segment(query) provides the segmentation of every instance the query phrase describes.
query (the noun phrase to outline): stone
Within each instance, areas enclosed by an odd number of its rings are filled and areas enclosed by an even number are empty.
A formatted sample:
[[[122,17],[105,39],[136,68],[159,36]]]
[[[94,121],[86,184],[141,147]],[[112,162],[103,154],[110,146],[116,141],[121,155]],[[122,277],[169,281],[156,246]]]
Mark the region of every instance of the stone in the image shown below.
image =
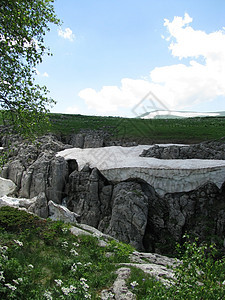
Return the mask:
[[[12,194],[16,189],[16,185],[12,180],[8,179],[7,179],[0,177],[0,197],[3,197],[1,196]]]
[[[78,171],[82,170],[82,169],[87,163],[90,168],[97,168],[106,179],[112,183],[115,183],[132,179],[144,181],[154,188],[157,193],[163,196],[167,193],[186,192],[196,189],[208,182],[216,184],[220,189],[225,179],[225,160],[187,159],[158,159],[151,157],[140,157],[140,155],[145,148],[150,146],[142,145],[133,147],[121,147],[117,146],[86,149],[81,149],[75,148],[71,149],[67,149],[61,152],[57,153],[57,156],[62,156],[66,159],[76,159],[78,166]],[[158,148],[165,148],[165,145]]]
[[[44,192],[41,192],[40,194],[32,199],[34,202],[33,204],[29,206],[28,211],[29,212],[31,212],[42,218],[47,218],[49,214],[48,211],[48,204],[46,196]]]
[[[140,156],[145,157],[154,157],[160,159],[202,159],[225,160],[225,139],[223,138],[216,141],[209,141],[187,146],[171,145],[172,146],[159,147],[158,145],[154,145],[154,146],[144,150]]]
[[[69,179],[68,188],[67,186],[68,194],[68,198],[67,205],[69,209],[75,212],[80,215],[80,222],[85,223],[91,226],[98,228],[98,225],[101,219],[101,202],[99,194],[101,194],[101,190],[107,183],[106,179],[104,178],[96,168],[92,169],[91,170],[86,164],[81,171],[75,171],[70,174]]]
[[[114,188],[112,198],[112,213],[110,222],[109,226],[106,231],[106,233],[126,243],[129,243],[137,249],[143,249],[142,241],[144,236],[147,222],[148,208],[148,200],[142,191],[141,187],[138,183],[132,182],[124,182],[117,184]]]
[[[62,221],[68,223],[77,223],[77,219],[79,216],[73,212],[70,211],[65,207],[61,205],[57,204],[50,200],[48,203],[49,214],[49,218],[55,221],[61,220]]]
[[[9,206],[17,208],[21,208],[26,210],[37,200],[35,199],[31,199],[19,198],[11,197],[4,195],[6,196],[1,197],[0,200],[0,207],[7,206]]]
[[[46,189],[46,194],[47,198],[54,201],[55,203],[60,204],[62,203],[62,199],[64,198],[64,192],[66,184],[69,175],[68,164],[64,158],[60,157],[53,157],[50,161],[48,168],[47,180]]]
[[[130,274],[131,273],[130,268],[122,267],[116,271],[117,277],[117,278],[114,283],[112,288],[108,290],[103,290],[101,293],[101,299],[104,300],[112,299],[121,300],[135,300],[137,296],[130,291],[129,290],[126,284],[126,280],[129,278]]]

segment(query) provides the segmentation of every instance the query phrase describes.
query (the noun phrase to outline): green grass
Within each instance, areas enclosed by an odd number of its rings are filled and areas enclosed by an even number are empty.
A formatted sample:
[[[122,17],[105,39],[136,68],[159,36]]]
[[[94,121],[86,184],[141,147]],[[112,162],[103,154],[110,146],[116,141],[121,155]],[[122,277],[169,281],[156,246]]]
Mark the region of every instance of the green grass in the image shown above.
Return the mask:
[[[161,142],[194,143],[209,140],[218,139],[224,136],[225,128],[225,116],[215,117],[202,117],[179,119],[150,119],[111,117],[91,116],[67,114],[51,113],[49,114],[50,124],[50,132],[63,136],[74,133],[78,133],[81,129],[104,130],[110,134],[110,140],[118,140],[135,141],[140,144]],[[0,110],[0,125],[3,124],[2,114]]]
[[[111,286],[116,277],[115,272],[117,265],[121,260],[125,261],[129,261],[129,255],[134,249],[128,245],[111,241],[106,248],[98,246],[98,238],[90,236],[81,236],[77,237],[72,235],[69,230],[70,225],[67,225],[59,221],[44,220],[22,211],[9,207],[4,207],[0,208],[0,299],[46,299],[44,293],[50,292],[54,299],[88,299],[97,299],[101,290]],[[71,290],[68,295],[64,294],[72,287],[76,288],[76,293]],[[61,287],[56,285],[58,280],[62,281]],[[107,251],[113,254],[109,257],[106,255]],[[7,247],[6,252],[3,247]]]
[[[210,117],[198,118],[176,119],[157,119],[149,120],[134,118],[104,117],[75,115],[58,114],[50,114],[51,131],[58,134],[65,135],[73,133],[77,133],[82,129],[93,129],[97,130],[101,129],[111,133],[111,139],[124,139],[141,143],[165,142],[189,142],[193,143],[208,140],[218,139],[224,136],[225,128],[225,117]]]
[[[104,289],[111,287],[116,277],[115,271],[124,263],[130,261],[130,255],[133,251],[132,247],[123,243],[119,243],[113,240],[105,247],[100,247],[96,237],[83,235],[78,237],[72,235],[69,229],[71,225],[58,221],[44,220],[20,210],[9,207],[1,207],[0,213],[0,299],[42,300],[47,299],[100,299],[100,292]],[[216,259],[217,252],[214,246],[199,245],[197,241],[191,242],[187,240],[183,246],[178,245],[178,252],[184,263],[175,267],[175,279],[170,287],[163,285],[160,281],[131,266],[131,275],[126,284],[132,292],[136,294],[137,300],[184,299],[225,299],[225,258]]]

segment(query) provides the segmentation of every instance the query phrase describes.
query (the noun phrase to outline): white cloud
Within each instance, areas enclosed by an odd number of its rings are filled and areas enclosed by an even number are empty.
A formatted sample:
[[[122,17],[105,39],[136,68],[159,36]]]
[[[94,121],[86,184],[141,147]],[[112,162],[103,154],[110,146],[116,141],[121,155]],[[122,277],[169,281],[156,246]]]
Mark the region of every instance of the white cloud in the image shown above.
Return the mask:
[[[147,92],[151,91],[170,109],[186,109],[198,103],[203,103],[214,99],[218,96],[225,96],[225,29],[214,32],[208,34],[203,31],[193,29],[190,25],[192,18],[186,13],[183,17],[174,17],[173,21],[164,20],[164,26],[168,29],[169,37],[162,36],[168,43],[172,56],[177,57],[181,60],[184,58],[190,61],[185,64],[181,63],[162,67],[157,67],[151,71],[149,79],[140,79],[136,80],[127,78],[121,79],[121,87],[113,86],[105,86],[98,92],[93,89],[88,88],[80,91],[79,96],[85,101],[89,108],[93,108],[98,112],[103,114],[116,113],[121,108],[131,108],[135,105],[145,96]]]
[[[74,105],[75,106],[71,106],[67,107],[64,113],[71,114],[75,114],[79,113],[79,108],[78,107]]]
[[[44,72],[42,76],[45,77],[49,77],[49,74],[46,72]]]
[[[67,39],[72,42],[73,40],[74,42],[75,36],[70,28],[65,28],[64,32],[61,27],[59,30],[58,28],[58,35],[63,38],[66,39]]]

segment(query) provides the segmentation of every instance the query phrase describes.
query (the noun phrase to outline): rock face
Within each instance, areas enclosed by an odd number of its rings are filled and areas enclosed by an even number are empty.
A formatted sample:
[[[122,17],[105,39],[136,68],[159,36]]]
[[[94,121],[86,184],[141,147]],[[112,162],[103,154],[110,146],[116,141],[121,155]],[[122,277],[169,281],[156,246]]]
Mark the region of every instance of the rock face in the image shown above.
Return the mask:
[[[115,183],[132,179],[138,179],[143,181],[154,187],[157,193],[163,196],[167,193],[188,192],[195,189],[208,182],[211,182],[215,184],[220,188],[225,180],[225,160],[206,160],[188,159],[184,160],[180,159],[168,160],[160,160],[155,158],[145,157],[140,157],[140,155],[145,148],[150,146],[142,145],[134,147],[119,147],[115,146],[91,149],[80,149],[76,148],[68,149],[58,153],[57,155],[65,158],[66,159],[76,159],[79,171],[87,164],[92,168],[96,168],[106,177],[108,181]]]
[[[225,138],[222,139],[217,141],[216,141],[205,142],[198,144],[187,146],[177,146],[161,147],[157,145],[154,146],[146,150],[143,150],[142,154],[139,156],[144,157],[154,157],[160,159],[202,159],[225,160]]]
[[[146,195],[142,192],[141,187],[138,183],[132,182],[123,182],[115,185],[112,196],[112,200],[111,200],[113,204],[110,223],[106,231],[108,234],[130,244],[136,248],[142,250],[144,249],[142,243],[143,236],[144,236],[147,223],[148,207],[148,199]]]
[[[37,196],[41,193],[45,193],[48,201],[54,198],[54,202],[61,204],[62,200],[65,196],[64,191],[67,179],[69,175],[68,173],[72,171],[71,168],[76,167],[76,164],[73,165],[70,160],[68,161],[61,157],[55,157],[55,152],[70,147],[59,142],[52,136],[46,136],[31,144],[19,141],[15,142],[14,140],[10,143],[15,143],[13,148],[15,152],[11,153],[12,157],[9,162],[4,168],[2,172],[2,177],[12,180],[17,186],[17,191],[15,195],[26,198],[32,198]]]
[[[16,188],[16,187],[15,183],[11,180],[2,178],[0,178],[0,197],[5,196],[3,195],[7,195],[14,192]]]
[[[60,212],[64,213],[66,208],[61,209],[61,204],[65,205],[70,211],[71,215],[67,216],[67,220],[75,220],[93,227],[120,240],[132,244],[137,250],[162,253],[172,253],[175,242],[182,242],[182,237],[185,232],[198,236],[201,240],[208,240],[222,244],[225,234],[225,160],[198,160],[194,159],[182,160],[163,160],[138,156],[147,146],[127,147],[106,147],[86,149],[70,149],[71,147],[63,144],[52,136],[46,136],[31,144],[17,140],[9,162],[2,171],[2,177],[12,180],[16,185],[14,195],[22,200],[10,201],[42,217],[64,218]],[[31,199],[26,201],[22,198]],[[141,162],[138,166],[137,161]]]

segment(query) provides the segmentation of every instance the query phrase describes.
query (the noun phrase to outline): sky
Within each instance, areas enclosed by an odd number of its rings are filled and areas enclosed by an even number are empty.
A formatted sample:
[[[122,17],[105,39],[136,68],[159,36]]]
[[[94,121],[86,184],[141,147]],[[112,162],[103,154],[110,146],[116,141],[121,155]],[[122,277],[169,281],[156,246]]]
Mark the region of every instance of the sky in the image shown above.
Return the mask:
[[[61,19],[62,25],[58,27],[51,25],[51,31],[46,34],[45,43],[53,53],[52,57],[45,56],[42,64],[37,66],[37,82],[48,87],[51,97],[58,102],[51,110],[52,112],[76,114],[110,116],[134,117],[142,111],[160,109],[167,110],[208,112],[225,111],[225,0],[219,0],[83,0],[56,0],[54,5],[57,16]]]

